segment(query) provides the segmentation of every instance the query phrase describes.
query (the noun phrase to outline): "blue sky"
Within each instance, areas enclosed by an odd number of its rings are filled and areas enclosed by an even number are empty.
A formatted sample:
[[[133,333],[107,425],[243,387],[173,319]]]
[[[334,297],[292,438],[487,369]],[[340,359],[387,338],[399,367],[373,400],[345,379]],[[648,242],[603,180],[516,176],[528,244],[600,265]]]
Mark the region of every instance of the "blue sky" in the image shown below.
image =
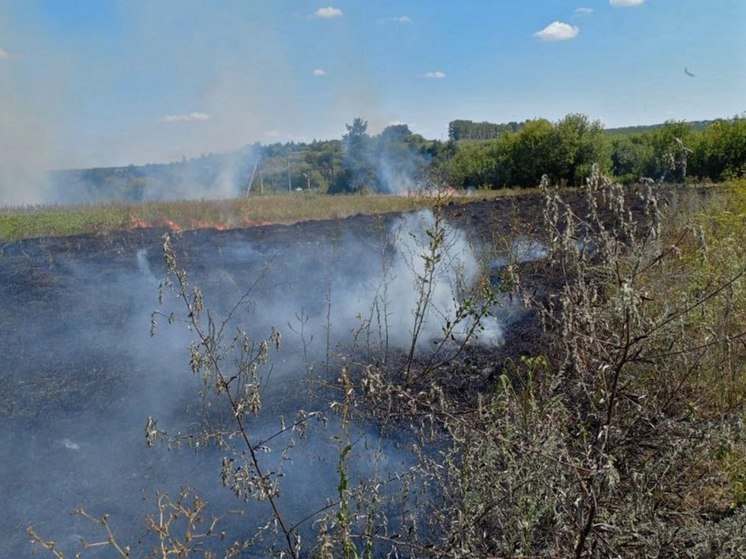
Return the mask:
[[[607,127],[661,122],[670,119],[698,120],[746,112],[746,0],[325,0],[321,2],[293,0],[0,0],[0,149],[0,167],[19,168],[21,160],[45,167],[103,166],[166,161],[238,148],[249,143],[341,137],[345,123],[361,115],[374,132],[393,122],[404,122],[427,138],[446,138],[448,121],[459,118],[503,122],[539,117],[555,120],[574,111],[602,120]]]

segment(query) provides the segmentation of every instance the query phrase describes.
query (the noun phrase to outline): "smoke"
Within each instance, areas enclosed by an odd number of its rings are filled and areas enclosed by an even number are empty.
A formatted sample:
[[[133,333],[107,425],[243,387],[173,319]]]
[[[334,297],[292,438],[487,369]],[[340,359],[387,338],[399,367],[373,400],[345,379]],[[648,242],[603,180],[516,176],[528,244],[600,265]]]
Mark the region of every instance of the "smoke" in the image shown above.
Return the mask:
[[[192,168],[164,170],[137,168],[147,176],[133,178],[123,193],[80,172],[46,174],[54,170],[116,168],[126,175],[128,166],[192,159],[213,167],[209,154],[230,152],[250,143],[267,140],[269,131],[278,129],[281,137],[331,135],[335,120],[320,118],[306,107],[317,104],[318,99],[298,102],[298,88],[293,86],[299,66],[283,48],[288,35],[257,13],[265,9],[238,10],[231,18],[227,7],[202,6],[188,0],[176,9],[170,3],[145,3],[134,8],[124,4],[98,6],[94,9],[0,6],[0,46],[7,55],[0,57],[0,205],[100,202],[141,199],[228,198],[236,195],[246,174],[241,165],[253,165],[250,156],[238,161],[229,154],[209,177]],[[164,181],[152,179],[150,173],[171,175]],[[145,189],[137,180],[149,182]],[[77,25],[86,30],[76,34]]]
[[[405,156],[393,156],[383,153],[377,162],[377,172],[383,192],[389,194],[407,194],[422,191],[428,183],[426,176],[431,162],[431,156],[410,150]]]
[[[325,341],[328,331],[334,343],[333,353],[341,352],[354,333],[363,331],[367,351],[377,358],[390,351],[407,350],[412,343],[416,319],[416,310],[422,298],[420,278],[426,277],[425,259],[431,256],[428,233],[436,230],[436,219],[430,209],[401,216],[388,224],[378,223],[376,235],[363,239],[342,231],[339,238],[325,242],[286,248],[272,255],[263,254],[260,247],[252,247],[243,243],[230,248],[230,257],[247,269],[261,270],[268,257],[271,262],[261,282],[262,301],[255,311],[253,324],[287,326],[285,338],[299,342],[301,328],[307,341],[305,350],[310,362],[304,365],[314,367],[327,359]],[[447,320],[452,320],[462,299],[477,282],[481,273],[477,255],[463,232],[442,221],[437,225],[443,232],[443,242],[435,251],[442,262],[436,269],[431,285],[424,286],[429,292],[416,345],[419,350],[431,348],[434,340],[442,339]],[[478,342],[487,345],[500,344],[502,330],[497,318],[487,317]],[[454,334],[463,334],[471,328],[471,322],[463,321]],[[220,289],[229,284],[224,277],[216,287]]]
[[[390,233],[394,238],[393,252],[375,291],[368,291],[368,296],[360,300],[361,309],[389,309],[390,316],[384,325],[379,319],[369,319],[375,329],[388,329],[389,339],[395,340],[397,349],[405,349],[412,339],[418,304],[422,298],[421,288],[429,290],[427,305],[423,316],[418,348],[432,347],[432,341],[442,338],[446,322],[452,320],[465,293],[477,283],[481,272],[477,257],[463,232],[443,222],[436,223],[436,218],[430,209],[414,213],[406,214],[393,223]],[[485,332],[480,339],[483,344],[494,345],[500,342],[502,332],[492,317],[485,321]],[[423,285],[421,279],[427,277],[426,259],[436,254],[442,260],[437,268],[431,285]],[[432,248],[430,234],[439,228],[443,231],[442,245]],[[461,324],[457,333],[465,334],[472,326],[468,321]]]
[[[405,194],[424,190],[431,181],[428,173],[432,157],[425,151],[421,142],[422,138],[412,133],[406,124],[398,124],[390,125],[383,129],[379,135],[371,137],[366,134],[367,122],[358,118],[348,128],[348,132],[345,136],[345,155],[343,163],[346,174],[347,189],[353,191],[365,188],[388,194]]]
[[[250,156],[239,162],[226,155],[222,167],[207,178],[190,167],[180,168],[183,158],[211,165],[211,154],[226,153],[256,142],[297,141],[340,137],[340,126],[354,114],[367,114],[378,124],[402,117],[380,104],[384,93],[380,73],[361,55],[377,45],[376,37],[360,33],[343,21],[300,20],[271,4],[243,9],[209,6],[189,0],[176,9],[169,3],[113,4],[86,11],[74,6],[62,11],[47,6],[10,8],[0,4],[0,49],[9,54],[0,58],[0,205],[90,203],[126,200],[227,198],[236,195],[253,162]],[[413,174],[386,163],[383,182],[392,193],[395,185]],[[305,78],[332,56],[340,68],[309,84]],[[307,32],[317,33],[325,39],[307,44]],[[156,169],[151,163],[162,163],[171,170]],[[298,34],[297,25],[309,28]],[[97,170],[102,180],[92,178]]]
[[[115,168],[63,171],[52,173],[47,201],[58,203],[102,203],[118,201],[136,202],[171,200],[220,199],[233,199],[245,194],[253,170],[260,156],[259,150],[250,146],[243,149],[220,155],[208,155],[182,162],[166,164],[151,164],[137,167],[133,166]]]
[[[194,428],[200,381],[189,373],[188,345],[193,335],[182,323],[166,324],[165,316],[184,313],[177,300],[166,297],[155,338],[149,336],[151,311],[157,307],[157,281],[165,272],[160,254],[160,232],[144,230],[113,238],[87,237],[25,241],[6,246],[0,264],[0,295],[6,303],[0,318],[0,342],[6,350],[0,380],[5,388],[0,403],[0,493],[6,496],[6,513],[0,519],[0,556],[30,557],[25,527],[32,522],[45,537],[57,538],[69,550],[82,535],[92,541],[97,536],[87,523],[64,514],[81,504],[93,514],[109,513],[121,541],[135,543],[144,536],[143,518],[155,505],[141,496],[188,485],[208,500],[212,512],[235,508],[234,496],[219,483],[221,452],[207,448],[195,454],[190,450],[145,449],[143,430],[146,416],[156,417],[163,429],[186,432]],[[248,292],[252,302],[234,315],[230,329],[241,328],[258,340],[274,326],[283,331],[282,348],[260,372],[265,389],[263,411],[251,424],[252,437],[263,438],[279,430],[281,417],[290,422],[298,410],[322,406],[325,395],[314,389],[313,377],[334,384],[341,356],[349,356],[352,335],[358,333],[358,358],[406,350],[411,340],[418,295],[417,284],[436,218],[428,211],[398,217],[356,218],[354,229],[343,222],[318,229],[303,225],[257,230],[185,233],[173,241],[192,284],[202,287],[207,305],[216,319],[224,318],[241,295]],[[265,458],[268,467],[283,471],[281,505],[293,522],[324,506],[339,482],[336,467],[338,425],[332,413],[327,424],[311,422],[308,438],[296,441],[286,460],[280,457],[289,437],[274,439]],[[442,335],[443,323],[479,275],[478,258],[464,232],[442,223],[445,230],[442,252],[443,267],[436,275],[419,345],[420,351]],[[352,484],[376,471],[383,478],[404,472],[415,461],[401,441],[382,437],[374,425],[354,424],[350,435],[355,444],[349,459]],[[500,322],[494,318],[480,344],[500,343]],[[227,528],[245,534],[254,528],[244,519],[227,519]],[[256,522],[268,511],[257,505]],[[328,379],[325,372],[327,359],[333,364]]]
[[[38,203],[48,198],[49,188],[45,171],[53,159],[50,152],[51,132],[44,116],[26,107],[17,99],[12,96],[2,84],[2,77],[0,77],[0,204],[14,206]]]

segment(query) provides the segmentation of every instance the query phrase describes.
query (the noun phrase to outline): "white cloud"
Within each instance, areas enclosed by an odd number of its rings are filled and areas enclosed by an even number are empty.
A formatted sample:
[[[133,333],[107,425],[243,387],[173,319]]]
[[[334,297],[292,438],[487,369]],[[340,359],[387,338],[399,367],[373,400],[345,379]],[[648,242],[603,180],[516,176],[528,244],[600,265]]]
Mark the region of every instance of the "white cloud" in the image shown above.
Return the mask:
[[[591,14],[595,11],[591,8],[583,7],[579,7],[574,10],[574,15],[577,16],[586,16]]]
[[[205,121],[210,119],[209,115],[205,113],[195,112],[182,114],[174,115],[167,115],[160,119],[163,122],[169,123],[178,122],[188,122]]]
[[[579,32],[579,28],[563,22],[555,21],[533,35],[542,40],[552,42],[569,40],[575,38]]]
[[[431,79],[443,79],[446,77],[446,73],[445,73],[441,71],[435,71],[431,72],[428,72],[423,75],[424,78]]]
[[[314,14],[315,17],[320,18],[329,19],[341,17],[344,15],[341,9],[329,6],[330,7],[319,8]]]
[[[616,7],[631,7],[643,5],[645,2],[645,0],[609,0],[609,4]]]
[[[392,23],[405,24],[409,24],[413,21],[411,17],[404,15],[400,15],[402,16],[398,16],[379,18],[376,20],[380,23]]]
[[[313,76],[320,77],[326,76],[327,74],[327,72],[325,70],[321,69],[314,69],[313,72]]]
[[[12,58],[14,57],[9,52],[2,48],[0,48],[0,60],[8,60]]]

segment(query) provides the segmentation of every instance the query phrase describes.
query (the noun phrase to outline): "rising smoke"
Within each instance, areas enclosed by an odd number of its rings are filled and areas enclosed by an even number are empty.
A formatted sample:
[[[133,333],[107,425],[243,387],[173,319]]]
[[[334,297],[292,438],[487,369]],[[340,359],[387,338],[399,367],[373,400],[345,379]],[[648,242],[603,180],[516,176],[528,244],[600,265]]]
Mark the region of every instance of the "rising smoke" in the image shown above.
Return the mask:
[[[52,154],[50,153],[51,131],[43,114],[31,110],[12,95],[2,83],[2,78],[0,74],[0,205],[14,206],[38,203],[49,199],[49,188],[45,170],[52,163]]]
[[[143,537],[143,514],[152,511],[153,501],[141,497],[163,489],[175,494],[182,485],[194,487],[215,512],[236,507],[231,493],[219,486],[220,451],[145,449],[143,429],[146,416],[156,417],[163,429],[187,431],[194,427],[199,381],[190,375],[187,347],[193,335],[179,323],[169,326],[162,319],[155,338],[149,337],[150,313],[156,306],[157,281],[164,275],[158,232],[142,231],[111,239],[87,237],[14,243],[5,248],[0,264],[2,297],[6,303],[0,334],[8,363],[0,379],[6,387],[0,409],[5,418],[0,429],[0,492],[6,496],[6,514],[0,520],[0,556],[31,556],[23,528],[33,522],[41,532],[71,549],[80,536],[94,538],[90,525],[63,513],[83,504],[93,514],[111,513],[119,538],[133,544]],[[426,231],[435,226],[432,213],[423,212],[396,218],[366,218],[365,233],[344,226],[309,235],[303,225],[259,230],[185,233],[173,241],[192,284],[202,286],[207,304],[217,317],[224,316],[238,298],[249,290],[252,301],[231,324],[262,338],[273,325],[283,331],[283,347],[261,374],[266,390],[264,411],[251,423],[254,435],[261,438],[278,430],[280,417],[293,418],[298,409],[321,404],[310,396],[312,377],[324,378],[324,363],[331,357],[333,384],[339,357],[349,356],[351,335],[366,327],[368,344],[359,351],[381,354],[405,349],[411,334],[422,255],[427,249]],[[287,438],[275,440],[266,461],[283,472],[281,503],[295,521],[324,505],[338,483],[333,435],[338,427],[332,415],[328,424],[313,424],[307,440],[297,441],[287,460],[278,458]],[[443,268],[437,277],[422,339],[423,347],[442,334],[443,317],[451,314],[460,296],[479,277],[478,259],[464,233],[447,225]],[[351,438],[357,441],[349,461],[354,482],[377,471],[379,476],[402,473],[414,460],[396,441],[382,438],[374,425],[354,425]],[[501,331],[499,320],[493,319],[479,343],[499,344]],[[227,528],[247,533],[246,519],[227,519]],[[182,313],[177,301],[166,298],[162,313]]]
[[[118,201],[127,202],[145,202],[171,200],[215,200],[239,198],[247,192],[251,175],[261,155],[260,150],[253,145],[240,150],[220,155],[211,154],[188,160],[166,164],[153,164],[102,169],[89,169],[52,172],[49,177],[47,201],[59,204],[105,203]]]

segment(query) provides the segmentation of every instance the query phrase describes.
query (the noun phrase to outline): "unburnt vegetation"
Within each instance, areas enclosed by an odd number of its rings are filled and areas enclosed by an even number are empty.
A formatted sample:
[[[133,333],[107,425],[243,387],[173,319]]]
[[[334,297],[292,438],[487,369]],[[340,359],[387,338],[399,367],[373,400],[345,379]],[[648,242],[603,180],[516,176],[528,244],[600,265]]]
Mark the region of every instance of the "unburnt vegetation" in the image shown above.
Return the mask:
[[[186,199],[224,199],[301,191],[320,193],[402,193],[445,184],[458,189],[535,188],[545,173],[557,184],[582,186],[595,162],[602,172],[625,184],[645,179],[675,183],[689,180],[717,182],[743,176],[746,153],[746,122],[743,115],[703,122],[670,121],[656,126],[606,129],[601,122],[583,114],[569,114],[555,122],[544,118],[500,124],[455,120],[450,123],[448,140],[428,140],[404,124],[391,125],[376,133],[370,131],[364,118],[354,118],[340,139],[247,146],[232,153],[208,155],[167,164],[61,171],[51,174],[45,200],[58,203],[145,202]]]
[[[147,227],[162,227],[177,231],[206,228],[226,229],[276,224],[288,224],[311,220],[343,218],[358,214],[376,214],[407,211],[434,206],[437,197],[413,195],[409,196],[394,196],[378,195],[333,197],[314,193],[291,193],[253,197],[249,199],[157,202],[130,204],[120,203],[74,206],[43,206],[0,209],[0,240],[11,241],[28,238],[90,234],[102,234]],[[500,191],[483,192],[477,197],[462,193],[451,198],[454,203],[462,203],[500,196],[517,195],[521,192],[504,189]]]
[[[77,513],[100,529],[101,539],[84,541],[78,548],[83,557],[104,548],[114,557],[555,557],[738,557],[746,545],[746,249],[746,182],[740,178],[717,188],[662,187],[650,182],[624,187],[593,167],[579,192],[560,191],[547,175],[541,181],[540,198],[515,199],[515,216],[523,203],[541,208],[534,222],[516,218],[508,228],[491,227],[476,251],[459,231],[459,209],[436,197],[432,212],[386,225],[366,246],[381,259],[355,263],[360,268],[378,269],[356,318],[339,328],[338,300],[356,309],[330,275],[312,308],[294,309],[294,318],[260,332],[245,326],[246,308],[261,308],[263,301],[247,289],[230,304],[211,306],[210,292],[191,282],[189,265],[199,264],[169,234],[162,242],[166,277],[160,288],[163,304],[152,316],[156,336],[171,323],[188,327],[189,374],[198,379],[200,401],[191,420],[172,430],[155,416],[142,419],[147,446],[189,447],[221,457],[214,473],[236,497],[234,505],[218,511],[188,489],[176,497],[160,494],[144,524],[150,535],[141,542],[119,540],[114,517]],[[333,481],[303,512],[296,507],[293,460],[307,461],[299,451],[311,436],[326,441],[326,471]],[[303,395],[292,415],[275,416],[273,380],[287,351],[293,351],[293,367],[302,370]],[[28,531],[36,545],[59,559],[72,554],[32,527]],[[687,153],[672,152],[671,170],[678,173]],[[331,260],[343,254],[341,237],[328,246]],[[494,323],[509,310],[519,319]],[[396,459],[394,448],[407,450],[407,458]]]
[[[479,191],[480,197],[534,190],[545,173],[555,185],[581,187],[595,163],[604,174],[623,184],[651,181],[674,184],[716,183],[744,176],[746,155],[746,120],[741,116],[701,123],[671,122],[651,127],[605,130],[601,122],[582,114],[570,114],[559,120],[535,119],[520,123],[496,124],[458,120],[451,122],[448,141],[426,140],[403,124],[391,125],[377,134],[369,134],[367,122],[359,117],[348,124],[341,140],[249,146],[235,152],[165,164],[52,172],[43,199],[59,205],[0,209],[0,239],[11,240],[31,237],[117,231],[133,227],[152,226],[181,230],[207,227],[228,228],[270,223],[288,223],[311,219],[334,219],[364,212],[406,211],[431,205],[431,201],[416,195],[446,189],[461,193]],[[356,195],[329,197],[325,194]],[[403,197],[380,196],[397,193]]]

